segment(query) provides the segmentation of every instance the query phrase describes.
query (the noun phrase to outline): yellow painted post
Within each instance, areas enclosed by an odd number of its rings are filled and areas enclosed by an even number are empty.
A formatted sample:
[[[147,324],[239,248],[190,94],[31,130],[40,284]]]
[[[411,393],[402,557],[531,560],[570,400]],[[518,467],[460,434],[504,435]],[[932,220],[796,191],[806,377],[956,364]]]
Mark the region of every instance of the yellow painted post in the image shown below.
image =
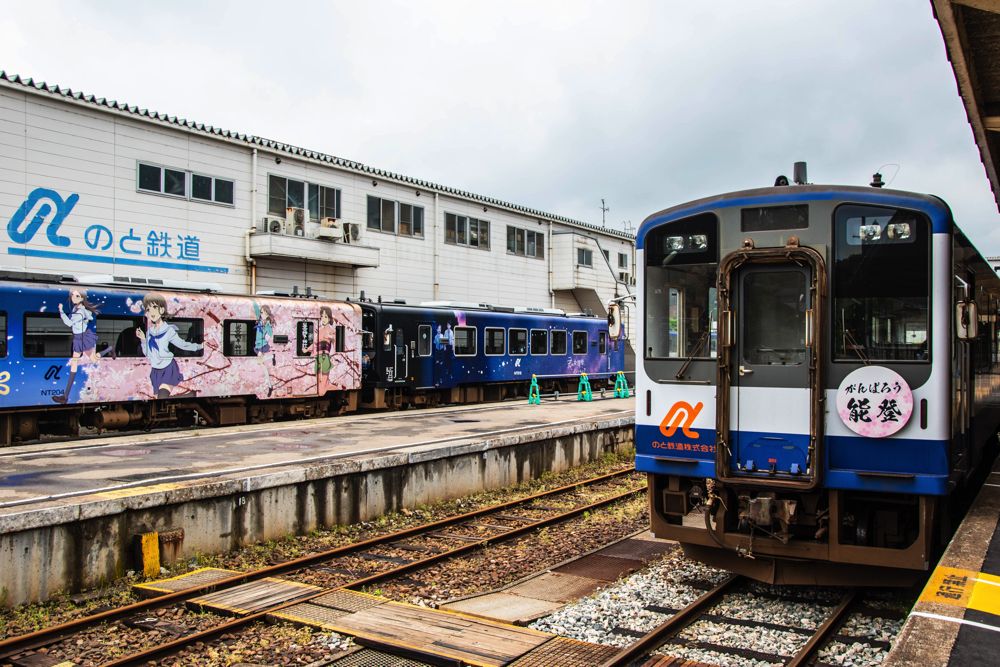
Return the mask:
[[[143,574],[150,579],[160,575],[160,561],[159,538],[158,532],[154,531],[152,532],[144,533],[140,535],[140,550]]]

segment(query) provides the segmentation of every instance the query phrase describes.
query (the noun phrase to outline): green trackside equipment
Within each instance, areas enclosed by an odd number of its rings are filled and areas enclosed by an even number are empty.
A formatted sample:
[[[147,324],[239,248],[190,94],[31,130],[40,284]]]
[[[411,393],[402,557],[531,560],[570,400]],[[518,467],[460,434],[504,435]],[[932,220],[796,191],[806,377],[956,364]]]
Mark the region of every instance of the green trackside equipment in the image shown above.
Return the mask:
[[[529,389],[528,404],[541,404],[540,396],[540,392],[536,376],[533,374]]]
[[[586,373],[581,373],[578,389],[578,401],[592,401],[593,397],[591,388],[588,377]]]
[[[614,394],[615,398],[630,398],[630,390],[623,371],[618,371],[616,378]]]

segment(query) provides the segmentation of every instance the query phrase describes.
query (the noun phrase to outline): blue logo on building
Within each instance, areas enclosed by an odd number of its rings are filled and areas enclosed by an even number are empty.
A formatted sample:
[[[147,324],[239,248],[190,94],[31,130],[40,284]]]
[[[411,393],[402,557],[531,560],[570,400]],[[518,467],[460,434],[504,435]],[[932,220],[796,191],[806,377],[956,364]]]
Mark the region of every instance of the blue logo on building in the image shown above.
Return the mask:
[[[20,247],[8,247],[8,254],[15,255],[90,262],[198,271],[216,273],[229,273],[226,267],[209,266],[194,262],[200,262],[200,238],[186,233],[173,236],[167,231],[151,230],[143,237],[130,227],[127,234],[120,235],[117,246],[123,255],[141,255],[145,240],[145,254],[149,259],[115,256],[114,232],[105,225],[93,224],[86,228],[83,235],[85,245],[92,251],[111,254],[89,254]],[[39,187],[32,191],[6,224],[8,237],[16,244],[26,245],[33,240],[41,228],[45,225],[45,236],[50,245],[61,249],[73,245],[70,237],[60,234],[60,228],[79,200],[79,195],[74,193],[64,198],[54,190]]]

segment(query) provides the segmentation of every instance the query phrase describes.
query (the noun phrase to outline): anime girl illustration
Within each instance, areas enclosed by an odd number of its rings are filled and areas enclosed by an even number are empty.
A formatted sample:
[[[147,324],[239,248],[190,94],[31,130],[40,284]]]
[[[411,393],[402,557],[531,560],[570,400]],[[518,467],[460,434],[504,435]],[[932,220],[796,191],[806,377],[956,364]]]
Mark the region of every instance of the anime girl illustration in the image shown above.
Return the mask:
[[[316,367],[318,394],[323,397],[329,389],[329,376],[332,366],[331,353],[334,347],[336,333],[333,324],[333,317],[331,309],[324,305],[320,310],[320,320],[315,343],[306,349],[308,351],[315,347],[316,357]]]
[[[176,328],[165,321],[168,316],[166,298],[160,293],[148,293],[143,297],[142,302],[147,321],[147,332],[137,327],[136,334],[140,341],[142,350],[151,366],[150,379],[154,395],[159,399],[194,395],[194,391],[186,390],[173,395],[173,390],[180,385],[184,379],[173,353],[170,349],[171,346],[188,351],[197,351],[203,349],[203,344],[186,342],[178,334]]]
[[[63,304],[59,303],[58,308],[61,319],[72,330],[72,356],[69,362],[70,370],[65,391],[60,395],[51,396],[55,403],[65,404],[68,400],[75,381],[80,359],[85,357],[92,363],[96,363],[103,354],[113,354],[113,347],[109,347],[102,355],[97,353],[97,335],[95,318],[99,311],[99,307],[88,300],[86,291],[82,289],[71,289],[69,296],[69,315],[65,310]]]
[[[261,306],[253,302],[256,318],[254,351],[262,366],[268,397],[272,396],[273,390],[270,373],[267,367],[266,355],[271,352],[271,362],[272,366],[276,365],[275,355],[271,351],[271,345],[273,338],[273,326],[275,322],[270,306],[266,305]]]

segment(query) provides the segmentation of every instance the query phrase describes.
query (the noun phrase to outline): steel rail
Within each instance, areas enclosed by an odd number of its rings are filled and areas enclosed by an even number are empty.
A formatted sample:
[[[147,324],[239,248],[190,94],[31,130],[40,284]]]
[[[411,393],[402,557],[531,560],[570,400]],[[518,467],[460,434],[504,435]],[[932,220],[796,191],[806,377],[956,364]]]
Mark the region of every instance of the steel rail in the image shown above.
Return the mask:
[[[401,575],[497,542],[505,541],[540,528],[560,522],[645,492],[644,488],[621,493],[609,498],[522,526],[503,533],[438,554],[342,585],[333,589],[326,589],[308,596],[268,608],[233,620],[103,664],[103,667],[119,667],[142,664],[177,652],[195,643],[207,641],[227,632],[241,628],[264,617],[292,606],[304,603],[327,594],[334,590],[348,590]]]
[[[52,627],[0,641],[0,660],[18,653],[48,645],[98,623],[116,620],[135,613],[162,607],[191,596],[228,586],[241,584],[303,568],[321,562],[428,532],[495,512],[509,509],[586,486],[598,484],[631,474],[635,468],[631,468],[581,481],[494,506],[455,516],[336,548],[207,583],[66,622]]]
[[[808,664],[821,647],[825,645],[830,636],[838,629],[857,598],[857,592],[854,588],[845,593],[840,602],[824,623],[820,626],[807,642],[785,663],[785,667],[801,667]]]
[[[645,656],[661,646],[667,638],[677,633],[696,620],[718,599],[733,586],[745,578],[741,575],[731,574],[717,586],[706,592],[648,633],[637,641],[624,648],[601,664],[601,667],[618,667],[630,664],[634,661]]]

